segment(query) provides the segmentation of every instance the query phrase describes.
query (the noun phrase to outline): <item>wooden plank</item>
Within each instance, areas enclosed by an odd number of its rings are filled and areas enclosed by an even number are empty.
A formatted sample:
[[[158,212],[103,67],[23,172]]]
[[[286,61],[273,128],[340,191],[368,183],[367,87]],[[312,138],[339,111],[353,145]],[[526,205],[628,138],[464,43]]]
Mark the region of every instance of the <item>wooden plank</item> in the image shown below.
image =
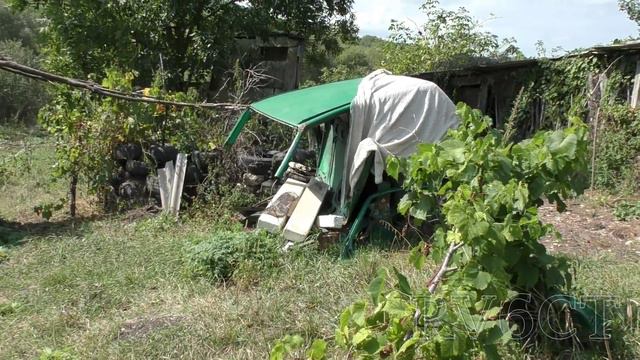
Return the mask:
[[[636,72],[635,74],[633,90],[631,100],[631,107],[635,109],[637,109],[640,104],[640,60],[638,60],[636,66]]]
[[[173,215],[177,216],[179,213],[182,193],[186,171],[187,163],[187,158],[186,154],[179,153],[177,157],[175,172],[172,185],[171,200],[171,211]]]
[[[164,211],[168,211],[170,208],[171,186],[169,181],[169,177],[167,174],[167,169],[158,169],[158,176],[162,207]]]
[[[165,165],[165,167],[164,167],[166,171],[169,188],[170,190],[173,186],[173,181],[175,174],[175,170],[173,161],[168,161]]]
[[[329,229],[341,229],[345,225],[346,221],[344,216],[338,215],[322,215],[317,217],[316,226],[320,228]]]
[[[284,227],[291,212],[295,207],[300,197],[303,193],[306,187],[306,183],[291,179],[287,179],[285,183],[280,187],[267,207],[259,218],[257,226],[258,229],[262,229],[274,233],[279,233]]]
[[[314,178],[313,178],[300,198],[285,228],[284,233],[285,239],[297,242],[301,242],[305,240],[311,229],[315,221],[328,190],[328,185]]]

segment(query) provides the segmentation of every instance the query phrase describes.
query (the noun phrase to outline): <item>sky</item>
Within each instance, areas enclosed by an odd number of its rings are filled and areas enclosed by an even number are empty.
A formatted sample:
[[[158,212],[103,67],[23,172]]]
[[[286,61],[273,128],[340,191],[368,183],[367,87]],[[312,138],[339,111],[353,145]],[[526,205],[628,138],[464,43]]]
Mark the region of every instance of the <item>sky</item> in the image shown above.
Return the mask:
[[[527,56],[536,56],[535,42],[542,40],[548,50],[558,47],[568,50],[609,43],[614,40],[640,35],[639,27],[620,11],[616,0],[441,0],[441,5],[451,10],[462,6],[468,9],[474,17],[480,21],[485,29],[501,37],[515,37],[518,44]],[[388,36],[388,28],[392,19],[423,24],[425,17],[419,10],[422,0],[355,0],[354,10],[361,35],[373,35],[385,38]]]

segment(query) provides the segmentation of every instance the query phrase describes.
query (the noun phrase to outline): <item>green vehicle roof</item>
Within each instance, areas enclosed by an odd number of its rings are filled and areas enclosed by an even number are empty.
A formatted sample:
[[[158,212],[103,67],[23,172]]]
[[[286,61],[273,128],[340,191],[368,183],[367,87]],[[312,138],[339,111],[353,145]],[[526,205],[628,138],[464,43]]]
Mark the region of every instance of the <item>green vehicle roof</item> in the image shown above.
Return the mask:
[[[356,95],[358,87],[362,79],[353,79],[306,88],[285,93],[273,96],[251,104],[250,108],[254,111],[275,120],[294,127],[299,127],[314,120],[322,120],[324,115],[335,115],[336,110],[348,110],[352,101]]]

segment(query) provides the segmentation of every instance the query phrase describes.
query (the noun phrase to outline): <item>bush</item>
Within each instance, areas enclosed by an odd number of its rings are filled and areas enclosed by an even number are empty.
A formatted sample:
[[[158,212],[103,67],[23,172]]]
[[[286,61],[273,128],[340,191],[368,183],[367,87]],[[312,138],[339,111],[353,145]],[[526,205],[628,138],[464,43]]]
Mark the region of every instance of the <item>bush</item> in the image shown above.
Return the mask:
[[[0,247],[0,264],[8,260],[9,259],[8,250],[5,248],[1,246]]]
[[[614,211],[614,214],[617,219],[621,221],[627,221],[636,219],[640,219],[640,200],[634,203],[625,201],[617,205]]]
[[[44,104],[46,100],[46,94],[42,84],[37,81],[3,71],[0,71],[0,123],[19,122],[29,125],[34,125],[38,111]],[[24,46],[21,41],[13,40],[0,41],[0,55],[7,57],[21,64],[34,67],[37,67],[39,63],[38,57],[34,50]]]
[[[250,269],[261,273],[268,272],[278,265],[280,257],[279,246],[280,242],[275,238],[261,232],[234,232],[225,230],[213,233],[207,238],[191,246],[187,250],[186,260],[188,272],[193,276],[206,278],[215,281],[227,281],[240,269]]]
[[[598,141],[596,157],[596,184],[599,188],[625,192],[634,192],[640,190],[640,172],[638,166],[640,159],[640,111],[632,110],[625,104],[616,104],[605,108],[603,119],[604,126],[601,130]]]

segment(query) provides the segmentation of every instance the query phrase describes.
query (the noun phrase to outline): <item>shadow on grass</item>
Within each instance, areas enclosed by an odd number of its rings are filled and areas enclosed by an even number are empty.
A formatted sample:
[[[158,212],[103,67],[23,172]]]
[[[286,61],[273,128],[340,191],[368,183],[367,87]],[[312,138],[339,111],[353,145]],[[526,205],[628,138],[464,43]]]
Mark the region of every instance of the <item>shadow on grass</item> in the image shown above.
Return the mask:
[[[0,246],[9,247],[21,246],[31,239],[37,237],[43,237],[67,235],[72,236],[82,234],[87,231],[87,225],[93,222],[103,219],[103,215],[93,215],[84,217],[68,218],[58,221],[26,222],[28,223],[12,222],[0,218]]]

